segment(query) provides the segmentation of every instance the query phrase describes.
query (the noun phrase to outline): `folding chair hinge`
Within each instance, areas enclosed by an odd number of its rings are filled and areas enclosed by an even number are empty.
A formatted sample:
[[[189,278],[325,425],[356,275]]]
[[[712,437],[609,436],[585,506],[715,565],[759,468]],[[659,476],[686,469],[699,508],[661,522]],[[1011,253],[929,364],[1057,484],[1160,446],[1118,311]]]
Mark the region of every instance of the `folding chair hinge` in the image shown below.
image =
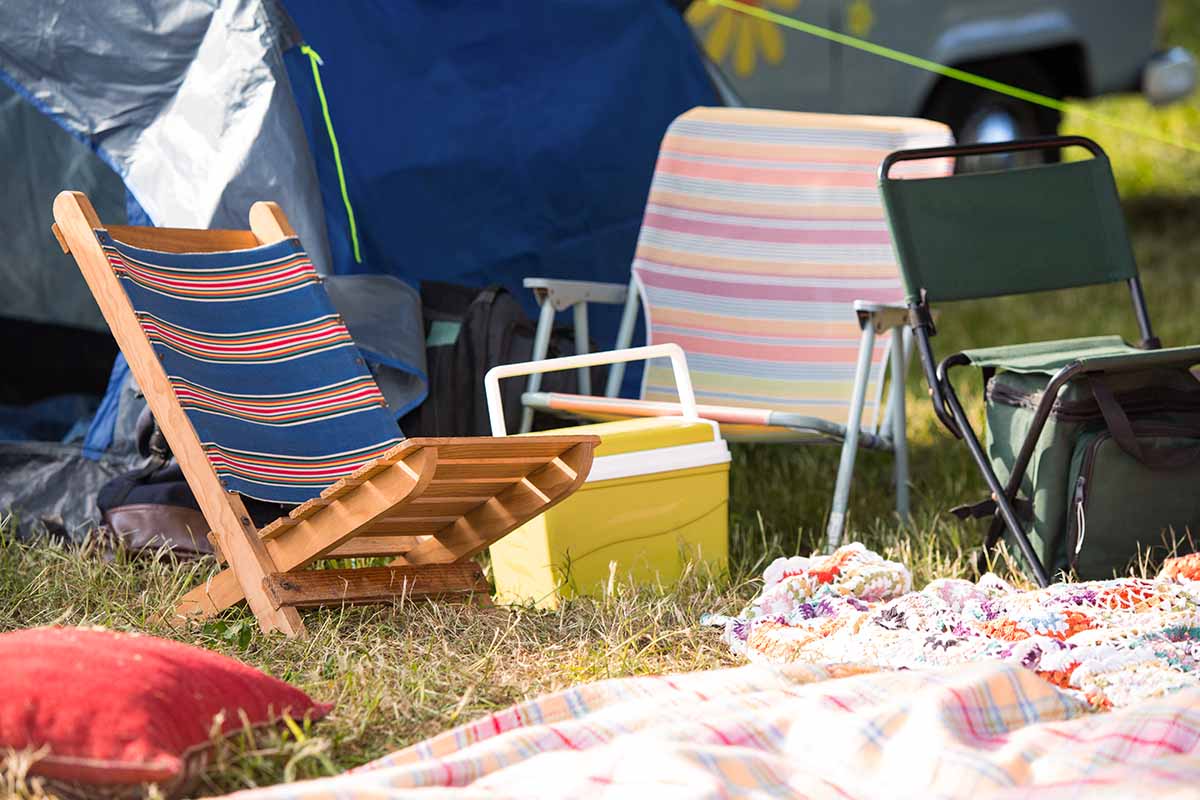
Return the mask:
[[[893,329],[908,323],[908,310],[903,307],[871,303],[865,304],[861,308],[857,302],[855,310],[861,328],[871,325],[877,335],[884,335]]]
[[[925,290],[921,291],[921,302],[909,306],[909,324],[912,329],[923,328],[932,336],[937,333],[932,312],[925,300]]]

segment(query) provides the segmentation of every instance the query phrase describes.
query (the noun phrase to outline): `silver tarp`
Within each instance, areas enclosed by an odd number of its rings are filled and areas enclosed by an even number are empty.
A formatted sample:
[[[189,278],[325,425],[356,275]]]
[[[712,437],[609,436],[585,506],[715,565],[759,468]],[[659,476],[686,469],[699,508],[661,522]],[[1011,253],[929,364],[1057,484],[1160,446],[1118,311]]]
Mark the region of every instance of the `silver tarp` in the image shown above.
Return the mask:
[[[99,194],[101,214],[116,214],[120,182],[87,156],[86,147],[50,133],[30,113],[26,101],[85,143],[110,166],[154,224],[162,226],[246,228],[248,207],[256,200],[276,199],[286,211],[320,272],[329,272],[330,258],[316,171],[283,64],[282,52],[300,40],[294,25],[274,0],[145,0],[105,3],[70,0],[5,0],[0,5],[0,76],[13,92],[0,92],[0,152],[5,153],[0,209],[6,244],[0,256],[0,315],[90,327],[103,325],[70,260],[62,257],[47,234],[50,205],[57,188],[79,188]]]

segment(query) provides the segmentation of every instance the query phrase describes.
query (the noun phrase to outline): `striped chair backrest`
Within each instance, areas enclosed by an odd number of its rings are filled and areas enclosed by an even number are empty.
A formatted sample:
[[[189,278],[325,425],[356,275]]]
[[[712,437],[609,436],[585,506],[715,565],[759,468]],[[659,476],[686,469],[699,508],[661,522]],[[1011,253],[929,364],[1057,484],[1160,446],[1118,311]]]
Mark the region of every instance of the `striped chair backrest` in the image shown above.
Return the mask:
[[[225,488],[263,501],[301,503],[366,462],[381,455],[402,438],[380,392],[298,240],[292,238],[258,248],[214,253],[169,253],[136,248],[114,240],[105,229],[95,232],[135,311],[141,327],[161,361],[175,395],[194,428],[208,458]]]
[[[948,144],[952,139],[946,126],[924,120],[833,115],[732,108],[696,108],[673,121],[661,145],[632,270],[642,295],[649,343],[676,342],[685,349],[698,402],[707,404],[765,408],[846,423],[860,332],[851,305],[856,300],[903,303],[903,291],[877,184],[877,170],[884,156],[894,150]],[[675,400],[670,366],[654,363],[644,373],[642,397],[648,400]],[[945,174],[946,162],[919,162],[911,177]],[[873,352],[873,382],[879,378],[888,339],[880,337]]]

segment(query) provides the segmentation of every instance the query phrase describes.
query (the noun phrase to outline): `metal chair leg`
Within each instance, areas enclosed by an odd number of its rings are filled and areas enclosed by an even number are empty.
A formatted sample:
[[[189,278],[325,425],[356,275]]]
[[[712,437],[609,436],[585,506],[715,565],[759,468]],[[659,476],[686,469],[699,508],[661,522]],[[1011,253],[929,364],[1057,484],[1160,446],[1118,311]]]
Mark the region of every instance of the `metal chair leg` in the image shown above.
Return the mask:
[[[577,303],[574,308],[574,321],[575,355],[583,355],[589,352],[590,342],[588,320],[588,308],[586,303]],[[592,395],[590,368],[580,368],[578,372],[578,390],[581,395]]]
[[[908,478],[909,474],[908,453],[906,433],[906,385],[907,365],[904,338],[901,328],[892,330],[891,347],[891,379],[890,400],[891,422],[890,431],[894,454],[894,470],[897,513],[902,523],[907,523],[910,515],[910,504]]]
[[[998,513],[1013,534],[1019,550],[1029,566],[1035,580],[1041,588],[1049,585],[1049,577],[1039,557],[1036,553],[983,448],[951,384],[947,381],[942,389],[958,429],[962,432],[964,440],[973,458],[983,475],[990,491],[996,500]]]
[[[639,308],[639,285],[635,275],[630,281],[626,295],[626,299],[615,345],[615,350],[628,349],[631,345]],[[625,362],[610,365],[604,393],[606,397],[618,397],[624,376]]]
[[[849,413],[827,531],[827,549],[831,551],[840,545],[843,531],[860,432],[875,335],[874,326],[868,323],[863,326]]]
[[[537,328],[536,329],[531,360],[542,360],[546,358],[555,317],[555,310],[553,304],[548,298],[544,298],[541,303]],[[522,434],[531,431],[534,413],[532,408],[524,407],[522,411],[521,421],[519,430]],[[539,372],[529,375],[526,391],[530,393],[537,392],[540,388],[542,376]]]

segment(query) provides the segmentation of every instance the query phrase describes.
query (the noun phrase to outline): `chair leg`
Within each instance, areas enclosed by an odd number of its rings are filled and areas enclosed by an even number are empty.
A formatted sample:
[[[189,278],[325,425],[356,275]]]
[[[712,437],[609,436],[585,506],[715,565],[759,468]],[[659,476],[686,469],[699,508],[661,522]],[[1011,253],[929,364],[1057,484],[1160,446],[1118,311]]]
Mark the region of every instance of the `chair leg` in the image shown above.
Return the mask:
[[[263,587],[264,578],[279,571],[277,566],[258,535],[239,496],[230,494],[230,505],[241,524],[234,529],[214,530],[220,549],[230,566],[222,573],[216,586],[210,584],[195,588],[182,598],[174,613],[177,620],[202,619],[212,616],[243,597],[247,600],[263,632],[279,631],[290,637],[304,636],[305,628],[296,608],[287,607],[275,608]]]
[[[906,434],[906,383],[907,365],[903,331],[900,327],[892,330],[891,344],[890,417],[891,422],[890,431],[894,454],[894,465],[896,504],[897,513],[902,523],[907,523],[910,515],[908,448]]]
[[[993,496],[996,500],[998,513],[1014,536],[1020,551],[1039,586],[1044,587],[1049,586],[1049,577],[1042,562],[1035,551],[1011,503],[970,422],[952,386],[948,380],[943,383],[942,390],[954,420],[977,466],[982,473]],[[1041,435],[1039,430],[1029,432],[1031,436]]]
[[[616,350],[628,349],[631,345],[639,308],[639,287],[636,276],[631,278],[627,291],[625,303],[614,348]],[[606,397],[618,397],[626,368],[625,362],[610,364],[604,393]]]
[[[218,614],[246,598],[232,568],[227,567],[183,596],[176,606],[171,622],[182,625],[190,621],[202,621]]]
[[[849,413],[827,531],[827,549],[831,551],[837,548],[841,542],[858,444],[875,336],[874,326],[869,323],[863,326]]]
[[[583,355],[589,352],[590,343],[588,319],[588,307],[586,302],[581,302],[576,304],[573,311],[574,323],[575,355]],[[578,371],[578,390],[581,395],[592,395],[591,378],[591,367],[581,367]]]
[[[531,360],[537,361],[545,359],[547,355],[555,317],[555,310],[549,298],[543,298],[540,308],[538,324],[536,329]],[[521,433],[531,432],[534,412],[532,408],[523,407],[520,428]],[[530,393],[538,392],[542,377],[540,373],[534,373],[529,376],[526,391]]]

